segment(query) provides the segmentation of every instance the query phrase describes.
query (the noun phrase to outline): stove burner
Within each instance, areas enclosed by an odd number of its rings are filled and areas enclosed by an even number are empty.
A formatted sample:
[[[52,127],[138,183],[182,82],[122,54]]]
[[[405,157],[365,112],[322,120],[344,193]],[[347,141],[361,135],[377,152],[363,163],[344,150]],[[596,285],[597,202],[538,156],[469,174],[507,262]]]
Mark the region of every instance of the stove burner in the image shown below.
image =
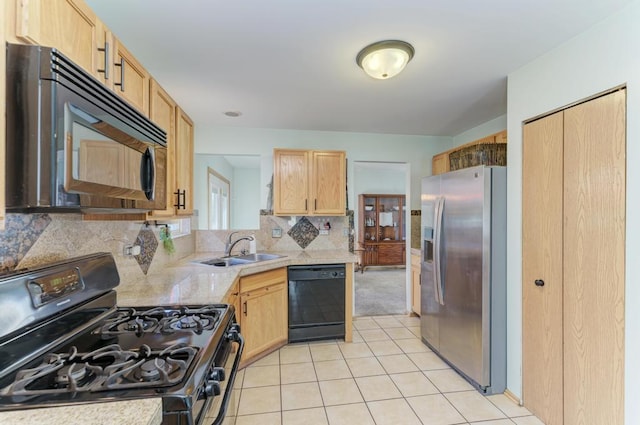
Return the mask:
[[[137,311],[132,308],[119,310],[114,317],[107,320],[98,332],[105,338],[115,335],[132,332],[141,337],[145,333],[170,333],[182,330],[188,330],[200,334],[205,330],[211,330],[215,328],[221,315],[221,306],[206,306],[201,308],[192,309],[187,307],[176,309],[153,308],[145,311]]]
[[[137,331],[141,330],[143,331],[149,329],[151,326],[151,322],[142,320],[143,319],[138,318],[134,318],[134,319],[128,321],[124,324],[123,329],[126,330],[133,331]]]
[[[87,374],[87,368],[85,364],[77,364],[75,363],[70,365],[66,365],[59,369],[55,378],[55,383],[67,385],[71,382],[82,380]]]
[[[151,381],[157,381],[161,376],[161,371],[169,373],[171,369],[171,365],[161,358],[157,358],[157,359],[145,361],[134,374],[137,379],[148,382]]]
[[[78,353],[77,348],[72,346],[68,354],[50,354],[45,357],[40,365],[30,369],[24,369],[17,373],[14,382],[10,385],[0,390],[0,395],[12,395],[34,396],[40,394],[88,392],[122,389],[153,388],[175,385],[184,379],[191,363],[196,356],[197,348],[178,343],[164,349],[154,350],[144,344],[134,350],[124,350],[117,344],[106,346],[88,353]]]
[[[187,316],[183,317],[179,320],[178,327],[182,329],[196,327],[198,323],[197,324],[198,319],[193,316]]]

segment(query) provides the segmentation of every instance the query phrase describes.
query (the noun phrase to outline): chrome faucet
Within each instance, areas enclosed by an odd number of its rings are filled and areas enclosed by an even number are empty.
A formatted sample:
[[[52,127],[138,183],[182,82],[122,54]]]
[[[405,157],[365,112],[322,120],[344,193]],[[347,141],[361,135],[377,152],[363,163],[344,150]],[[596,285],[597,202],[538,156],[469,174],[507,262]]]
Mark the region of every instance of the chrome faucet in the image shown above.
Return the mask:
[[[230,256],[233,249],[237,243],[243,240],[251,241],[254,240],[253,236],[249,236],[241,237],[237,239],[234,241],[232,241],[232,236],[237,233],[239,232],[237,231],[233,232],[231,232],[228,237],[226,244],[225,242],[225,247],[224,256]],[[245,251],[245,250],[241,251],[244,255]]]

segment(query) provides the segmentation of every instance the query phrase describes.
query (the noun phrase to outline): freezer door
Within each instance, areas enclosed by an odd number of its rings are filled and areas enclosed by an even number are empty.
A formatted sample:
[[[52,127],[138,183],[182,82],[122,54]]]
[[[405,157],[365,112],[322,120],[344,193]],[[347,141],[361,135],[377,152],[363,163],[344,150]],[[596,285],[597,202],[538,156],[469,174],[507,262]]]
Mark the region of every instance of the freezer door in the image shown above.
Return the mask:
[[[421,266],[421,288],[420,292],[421,302],[421,314],[420,318],[421,334],[423,340],[428,343],[431,348],[435,350],[439,350],[440,343],[439,338],[439,325],[440,305],[437,299],[434,289],[433,275],[434,271],[434,267],[433,263],[423,262]]]
[[[474,167],[442,175],[441,190],[444,201],[442,208],[441,257],[442,295],[443,302],[439,309],[438,319],[439,327],[439,353],[462,372],[482,386],[490,385],[489,286],[490,277],[489,268],[490,244],[490,170],[483,167]]]
[[[435,276],[436,269],[434,261],[437,256],[434,245],[434,230],[436,218],[436,209],[440,195],[440,176],[422,178],[421,210],[421,251],[422,255],[421,264],[421,338],[430,345],[432,349],[439,350],[439,317],[440,311]]]

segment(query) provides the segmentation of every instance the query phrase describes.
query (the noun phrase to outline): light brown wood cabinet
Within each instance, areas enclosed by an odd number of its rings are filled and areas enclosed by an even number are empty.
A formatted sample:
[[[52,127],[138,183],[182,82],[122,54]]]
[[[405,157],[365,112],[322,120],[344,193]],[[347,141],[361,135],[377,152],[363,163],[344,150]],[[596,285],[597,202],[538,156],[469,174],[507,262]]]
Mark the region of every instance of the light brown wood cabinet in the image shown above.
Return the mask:
[[[240,285],[239,280],[236,280],[227,293],[223,299],[223,303],[228,304],[233,306],[235,311],[236,321],[240,324],[240,316],[241,312],[240,307]]]
[[[507,134],[506,130],[465,144],[433,156],[432,159],[432,175],[442,174],[451,171],[451,166],[450,157],[452,153],[454,154],[463,149],[482,144],[499,144],[497,143],[506,144],[507,142]]]
[[[6,101],[0,102],[0,188],[2,188],[0,191],[0,230],[4,230],[5,224],[4,220],[5,214],[5,189],[6,185],[5,178],[5,161],[6,123],[5,115]],[[0,99],[6,99],[6,49],[2,48],[0,51]],[[0,28],[5,29],[7,24],[6,13],[7,8],[6,5],[0,5]],[[6,34],[4,30],[0,30],[0,46],[4,46],[6,42]]]
[[[379,266],[404,265],[406,256],[405,211],[406,213],[405,195],[391,194],[361,194],[358,198],[359,202],[358,239],[361,256],[360,264],[363,271],[366,266]]]
[[[436,175],[441,174],[448,172],[450,168],[449,163],[449,156],[447,152],[436,155],[434,155],[432,159],[432,175]]]
[[[87,71],[166,131],[168,144],[168,157],[167,168],[161,171],[167,175],[167,210],[153,212],[153,218],[189,215],[193,214],[193,150],[194,126],[190,118],[182,111],[139,62],[108,29],[82,0],[12,0],[5,3],[1,9],[3,26],[2,41],[36,44],[54,47]],[[109,218],[118,219],[145,219],[145,214],[84,214],[85,219]],[[5,81],[5,51],[0,54],[1,82]],[[0,136],[0,158],[4,168],[4,131]],[[0,196],[0,225],[4,214],[4,192]],[[3,82],[0,91],[4,97],[5,88]],[[4,171],[0,175],[0,183],[3,183],[4,175]],[[162,175],[155,177],[166,178]]]
[[[116,37],[112,36],[113,51],[112,90],[145,115],[149,116],[149,110],[150,98],[149,94],[151,77],[147,71]]]
[[[104,83],[108,82],[105,78],[105,67],[110,66],[107,46],[108,38],[107,29],[90,8],[82,0],[33,0],[27,1],[15,0],[17,10],[16,37],[24,42],[46,46],[55,47],[64,54]]]
[[[522,261],[523,309],[523,405],[548,425],[575,424],[624,424],[624,361],[625,273],[626,125],[625,90],[618,90],[526,124],[523,131],[523,196]]]
[[[193,172],[194,150],[194,126],[193,122],[185,112],[179,107],[176,108],[176,141],[175,162],[176,166],[175,175],[176,182],[174,188],[174,198],[167,198],[172,200],[177,196],[178,207],[176,207],[176,215],[180,216],[193,215]]]
[[[34,44],[54,47],[87,71],[145,115],[149,115],[149,73],[110,31],[88,6],[81,0],[32,0],[28,1],[16,0],[16,40]]]
[[[165,210],[155,210],[148,215],[152,218],[181,216],[193,214],[193,124],[190,118],[180,109],[169,95],[153,78],[150,84],[150,119],[167,132],[167,142],[166,193],[167,205]]]
[[[421,274],[421,260],[420,255],[411,254],[411,271],[412,275],[411,284],[412,282],[411,288],[412,303],[411,301],[412,310],[415,314],[420,315],[421,307],[421,288],[420,284]]]
[[[240,277],[240,312],[236,315],[240,321],[241,331],[245,339],[245,346],[243,356],[243,364],[252,361],[255,357],[285,345],[288,340],[288,319],[287,268],[281,268],[246,276]]]
[[[166,185],[166,208],[163,210],[155,210],[149,213],[149,216],[154,219],[161,217],[172,217],[175,213],[175,209],[174,205],[176,197],[173,195],[175,183],[176,164],[175,162],[176,140],[176,111],[177,107],[174,101],[169,95],[153,78],[150,83],[150,103],[149,116],[152,121],[166,132],[167,136],[167,157],[165,173]]]
[[[329,216],[346,215],[346,151],[318,151],[283,149],[274,149],[274,185],[273,189],[274,209],[274,215],[316,215]]]

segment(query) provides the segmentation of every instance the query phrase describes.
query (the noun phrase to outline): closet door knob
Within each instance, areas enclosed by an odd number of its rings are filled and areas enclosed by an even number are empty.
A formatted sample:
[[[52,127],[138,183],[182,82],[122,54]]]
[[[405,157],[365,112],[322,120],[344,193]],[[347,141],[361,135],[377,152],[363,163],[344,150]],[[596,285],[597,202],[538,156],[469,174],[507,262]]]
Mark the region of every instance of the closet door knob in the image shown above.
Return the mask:
[[[545,283],[544,280],[540,279],[538,279],[534,281],[535,285],[540,287],[544,286]]]

